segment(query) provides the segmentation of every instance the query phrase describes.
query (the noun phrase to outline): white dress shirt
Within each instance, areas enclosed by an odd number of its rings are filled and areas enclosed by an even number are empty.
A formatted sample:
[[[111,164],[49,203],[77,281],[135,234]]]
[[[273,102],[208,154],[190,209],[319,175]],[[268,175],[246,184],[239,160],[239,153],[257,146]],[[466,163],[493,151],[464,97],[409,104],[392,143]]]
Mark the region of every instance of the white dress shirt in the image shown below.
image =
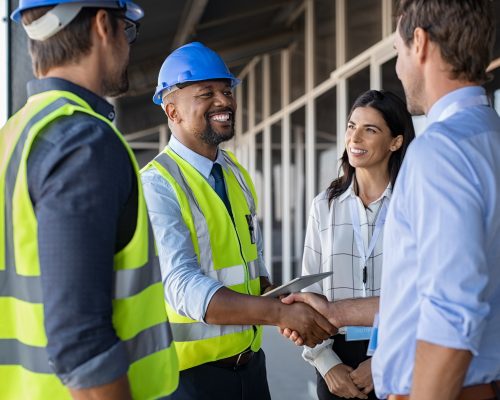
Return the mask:
[[[363,271],[364,263],[358,252],[352,223],[350,202],[356,201],[364,247],[366,253],[374,230],[375,224],[383,202],[390,201],[392,190],[391,183],[380,197],[365,208],[360,198],[356,196],[352,182],[347,190],[329,204],[327,190],[320,193],[313,201],[310,212],[305,240],[302,273],[304,275],[333,271],[333,275],[309,287],[303,291],[319,293],[325,295],[330,301],[363,296]],[[324,376],[331,368],[343,362],[332,349],[333,339],[329,339],[314,348],[304,347],[303,358],[316,368]],[[382,260],[383,229],[378,238],[373,251],[366,263],[367,271],[366,296],[378,296],[380,292]]]

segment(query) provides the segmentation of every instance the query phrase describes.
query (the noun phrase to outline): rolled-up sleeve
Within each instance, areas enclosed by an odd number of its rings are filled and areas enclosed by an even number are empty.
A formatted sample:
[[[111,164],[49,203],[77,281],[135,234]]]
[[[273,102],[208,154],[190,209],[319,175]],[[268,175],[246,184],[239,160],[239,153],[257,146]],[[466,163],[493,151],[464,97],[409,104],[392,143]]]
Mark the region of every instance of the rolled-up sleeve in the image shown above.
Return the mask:
[[[180,314],[199,321],[204,321],[206,311],[212,297],[223,285],[218,281],[203,274],[198,262],[189,230],[184,222],[176,195],[171,185],[153,169],[147,169],[141,176],[149,215],[152,225],[158,249],[165,297],[170,306]]]
[[[59,119],[47,128],[37,140],[28,160],[28,183],[38,223],[38,245],[44,306],[44,322],[48,341],[47,350],[51,367],[65,385],[77,389],[90,387],[109,383],[126,374],[129,364],[125,346],[117,336],[112,322],[113,268],[113,258],[116,251],[120,216],[132,193],[134,175],[128,154],[114,132],[106,124],[88,116],[75,115],[70,118]]]
[[[410,173],[408,185],[421,188],[412,199],[409,211],[418,249],[418,278],[417,287],[420,304],[420,313],[417,330],[417,339],[445,347],[468,350],[477,355],[490,308],[484,293],[489,279],[486,258],[485,215],[481,186],[481,178],[475,174],[474,166],[461,152],[460,141],[453,141],[443,135],[437,141],[435,135],[431,142],[423,138],[416,145],[414,156],[421,160]]]

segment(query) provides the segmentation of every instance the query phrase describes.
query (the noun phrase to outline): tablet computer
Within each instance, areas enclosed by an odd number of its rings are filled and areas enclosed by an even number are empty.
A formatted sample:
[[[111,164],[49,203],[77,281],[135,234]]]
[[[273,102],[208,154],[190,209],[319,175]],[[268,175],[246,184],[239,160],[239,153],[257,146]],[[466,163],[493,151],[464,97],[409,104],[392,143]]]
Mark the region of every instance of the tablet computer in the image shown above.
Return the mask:
[[[291,293],[298,292],[303,289],[333,274],[333,272],[324,272],[322,273],[314,274],[298,277],[285,284],[282,285],[262,295],[263,296],[274,297],[278,297],[281,295],[286,295]]]

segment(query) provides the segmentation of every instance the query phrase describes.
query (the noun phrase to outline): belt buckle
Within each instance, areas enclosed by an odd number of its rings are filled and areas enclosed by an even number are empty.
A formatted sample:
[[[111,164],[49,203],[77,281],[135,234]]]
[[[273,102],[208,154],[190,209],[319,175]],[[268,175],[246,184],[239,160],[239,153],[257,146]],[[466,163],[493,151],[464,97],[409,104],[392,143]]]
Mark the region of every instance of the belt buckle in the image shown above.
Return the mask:
[[[245,354],[246,354],[252,350],[248,349],[239,354],[236,361],[235,366],[232,368],[235,370],[237,370],[240,365],[241,357]]]

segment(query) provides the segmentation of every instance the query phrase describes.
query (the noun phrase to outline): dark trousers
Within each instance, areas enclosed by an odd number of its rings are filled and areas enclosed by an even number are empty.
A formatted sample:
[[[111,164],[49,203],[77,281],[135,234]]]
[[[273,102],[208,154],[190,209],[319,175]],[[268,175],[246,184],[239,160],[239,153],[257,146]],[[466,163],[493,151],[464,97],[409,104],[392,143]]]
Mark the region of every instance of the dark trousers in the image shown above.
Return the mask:
[[[361,362],[369,358],[366,354],[368,345],[368,341],[345,341],[345,335],[338,334],[334,336],[334,342],[332,347],[333,351],[337,354],[344,364],[348,365],[354,369],[356,369]],[[325,381],[319,372],[316,370],[317,380],[317,393],[319,400],[341,400],[342,398],[331,393]],[[376,400],[377,398],[373,390],[367,397],[371,400]]]
[[[239,367],[235,370],[229,367],[222,367],[209,363],[185,370],[180,372],[179,385],[178,390],[168,397],[169,400],[271,400],[267,379],[265,360],[265,353],[261,350],[252,357],[248,363],[243,366]]]

